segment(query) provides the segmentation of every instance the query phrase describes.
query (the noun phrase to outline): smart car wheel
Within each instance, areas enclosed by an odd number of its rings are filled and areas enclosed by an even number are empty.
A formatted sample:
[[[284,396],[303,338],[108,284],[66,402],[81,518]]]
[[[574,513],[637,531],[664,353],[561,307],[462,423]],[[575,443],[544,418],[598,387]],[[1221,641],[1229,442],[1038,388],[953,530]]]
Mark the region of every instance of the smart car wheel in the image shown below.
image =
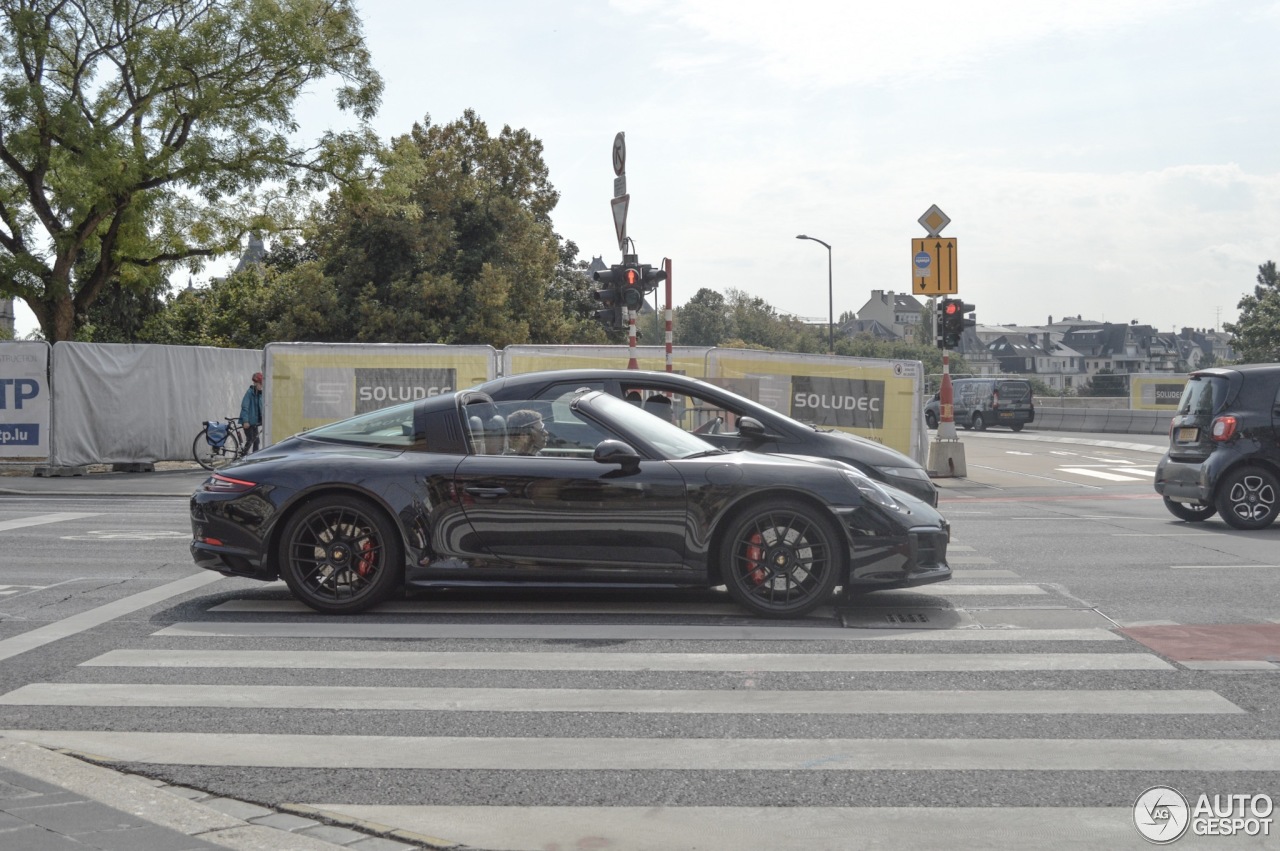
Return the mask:
[[[283,531],[279,547],[279,571],[294,595],[307,606],[324,613],[347,614],[363,611],[383,601],[401,585],[403,574],[403,561],[399,538],[394,528],[381,512],[365,499],[340,495],[318,497],[305,504],[291,517]]]
[[[1213,505],[1181,503],[1164,496],[1164,504],[1168,511],[1176,517],[1187,522],[1200,522],[1208,519],[1215,514],[1217,510]]]
[[[975,431],[985,431],[986,425],[983,416],[979,413],[974,413],[972,416],[972,426]]]
[[[931,411],[926,411],[925,416],[927,428],[932,430],[937,428],[938,423],[937,416]]]
[[[1275,521],[1280,483],[1271,472],[1260,467],[1247,466],[1230,471],[1220,480],[1215,499],[1216,509],[1225,522],[1235,528],[1245,530],[1261,529]]]
[[[722,578],[731,597],[742,606],[763,617],[797,617],[808,613],[828,600],[839,582],[844,564],[844,545],[834,524],[817,509],[800,507],[780,501],[770,501],[753,506],[732,520],[721,549]]]

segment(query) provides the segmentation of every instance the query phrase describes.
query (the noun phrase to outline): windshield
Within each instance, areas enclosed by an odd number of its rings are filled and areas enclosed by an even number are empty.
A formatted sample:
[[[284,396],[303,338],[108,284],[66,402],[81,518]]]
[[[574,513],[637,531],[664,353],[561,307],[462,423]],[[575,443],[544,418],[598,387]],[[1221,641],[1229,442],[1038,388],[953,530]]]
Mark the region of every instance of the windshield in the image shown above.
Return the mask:
[[[306,438],[327,440],[373,446],[407,448],[415,445],[414,413],[417,402],[409,402],[376,410],[318,427],[305,433]]]
[[[1191,377],[1185,386],[1176,412],[1180,415],[1213,415],[1225,404],[1228,385],[1227,379],[1219,376],[1200,375]]]
[[[656,415],[615,397],[602,393],[592,398],[592,409],[597,410],[631,434],[657,449],[665,458],[684,458],[696,455],[720,452],[715,446],[687,432]]]

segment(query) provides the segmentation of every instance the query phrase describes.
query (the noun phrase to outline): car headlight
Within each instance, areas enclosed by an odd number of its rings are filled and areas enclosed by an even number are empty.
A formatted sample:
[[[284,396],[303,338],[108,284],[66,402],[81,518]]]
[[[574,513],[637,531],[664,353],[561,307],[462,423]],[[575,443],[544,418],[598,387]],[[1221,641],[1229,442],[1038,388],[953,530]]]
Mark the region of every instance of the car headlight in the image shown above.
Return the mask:
[[[895,466],[893,467],[876,467],[877,470],[887,476],[920,481],[931,481],[927,471],[921,467],[905,467]]]
[[[877,505],[888,510],[904,513],[905,509],[884,489],[878,483],[856,470],[844,470],[844,475],[858,490],[865,498]]]

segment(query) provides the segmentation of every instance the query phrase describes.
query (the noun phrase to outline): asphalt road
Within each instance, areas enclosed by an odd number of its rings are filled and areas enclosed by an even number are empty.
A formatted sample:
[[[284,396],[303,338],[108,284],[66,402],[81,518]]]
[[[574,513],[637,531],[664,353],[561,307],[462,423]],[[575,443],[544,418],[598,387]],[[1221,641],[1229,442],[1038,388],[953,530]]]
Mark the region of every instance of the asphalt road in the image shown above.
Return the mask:
[[[942,480],[942,510],[953,523],[952,581],[925,590],[869,594],[797,622],[765,622],[744,616],[716,592],[432,592],[351,619],[318,616],[292,602],[285,588],[199,574],[189,564],[185,497],[201,474],[117,474],[111,479],[0,481],[0,732],[108,760],[126,770],[264,805],[299,802],[339,816],[393,825],[473,848],[725,849],[1147,847],[1134,825],[1134,801],[1150,786],[1169,785],[1187,795],[1280,793],[1280,527],[1252,533],[1174,520],[1150,488],[1160,438],[992,433],[965,433],[966,478]],[[1178,847],[1275,847],[1276,837],[1187,837]]]

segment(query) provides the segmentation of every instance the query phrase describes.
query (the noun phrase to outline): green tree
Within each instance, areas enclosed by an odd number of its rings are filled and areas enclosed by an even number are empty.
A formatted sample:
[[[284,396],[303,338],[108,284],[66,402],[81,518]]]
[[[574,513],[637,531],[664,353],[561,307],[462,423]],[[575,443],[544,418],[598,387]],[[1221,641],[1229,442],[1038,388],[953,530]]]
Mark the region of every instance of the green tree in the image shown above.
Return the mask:
[[[478,343],[501,347],[511,344],[603,340],[586,311],[591,282],[574,276],[577,248],[561,241],[552,228],[550,215],[558,199],[542,157],[542,144],[525,130],[506,127],[495,137],[470,109],[459,120],[443,125],[432,125],[429,117],[381,152],[382,170],[378,181],[362,195],[335,195],[316,217],[312,247],[336,293],[335,336],[352,341]]]
[[[687,302],[679,308],[673,323],[673,336],[675,344],[687,346],[716,346],[732,335],[725,297],[721,293],[707,288],[702,288]]]
[[[231,251],[250,228],[273,231],[289,222],[295,199],[334,180],[347,181],[359,174],[373,139],[369,131],[326,135],[312,146],[294,142],[293,106],[311,82],[337,76],[337,104],[365,121],[376,112],[383,82],[371,67],[352,0],[0,0],[0,211],[0,295],[24,299],[50,342],[72,339],[103,289],[117,281],[123,290],[147,290],[157,268],[163,274],[182,261],[197,270],[204,259]]]
[[[1233,335],[1233,345],[1240,363],[1273,362],[1280,361],[1280,280],[1274,260],[1260,265],[1253,294],[1242,297],[1238,303],[1240,314],[1237,323],[1224,323],[1224,329]]]

